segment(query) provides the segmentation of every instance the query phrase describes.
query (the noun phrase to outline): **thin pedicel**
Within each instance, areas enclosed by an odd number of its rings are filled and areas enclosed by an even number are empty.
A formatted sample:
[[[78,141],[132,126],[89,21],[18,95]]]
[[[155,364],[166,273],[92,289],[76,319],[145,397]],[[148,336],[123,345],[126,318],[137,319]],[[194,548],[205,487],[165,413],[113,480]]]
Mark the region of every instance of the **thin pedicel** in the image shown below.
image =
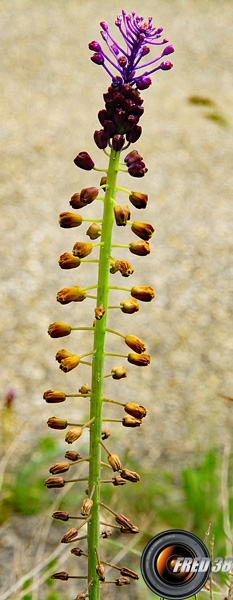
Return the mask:
[[[110,536],[112,530],[125,535],[136,535],[139,530],[128,517],[101,502],[101,486],[110,485],[117,486],[138,484],[141,475],[122,466],[119,456],[104,444],[112,434],[107,423],[111,422],[132,429],[142,425],[147,412],[145,407],[130,399],[124,403],[105,397],[104,390],[105,377],[117,380],[128,377],[124,363],[113,366],[110,373],[104,373],[105,357],[117,357],[137,366],[146,366],[150,364],[150,356],[146,351],[145,342],[133,334],[120,332],[107,326],[108,309],[118,308],[123,313],[132,315],[139,310],[139,302],[151,302],[156,294],[150,285],[133,286],[109,285],[109,279],[116,273],[123,277],[131,277],[135,271],[127,260],[113,255],[118,253],[118,248],[126,248],[128,252],[140,257],[150,254],[149,242],[155,230],[151,224],[135,220],[128,205],[121,206],[116,198],[118,191],[126,194],[133,211],[145,209],[148,202],[148,194],[128,190],[116,184],[118,173],[124,172],[135,178],[142,178],[148,170],[141,154],[135,149],[130,149],[121,162],[120,155],[140,138],[142,131],[139,121],[144,112],[143,101],[139,92],[148,88],[152,82],[150,75],[156,71],[170,70],[173,65],[166,57],[175,51],[166,38],[161,39],[162,27],[153,27],[151,16],[146,22],[134,12],[127,14],[125,10],[117,17],[115,23],[122,37],[122,46],[115,41],[106,22],[101,22],[101,35],[106,45],[106,52],[98,41],[92,41],[88,48],[95,53],[90,57],[93,63],[103,66],[111,80],[107,92],[103,94],[105,105],[97,115],[102,128],[94,132],[95,145],[108,157],[108,164],[105,169],[97,167],[88,152],[80,151],[74,160],[76,166],[86,171],[103,172],[99,185],[86,187],[72,195],[70,205],[74,211],[81,210],[85,212],[85,207],[92,203],[95,209],[103,207],[103,214],[91,219],[84,218],[77,212],[62,212],[59,217],[59,224],[62,229],[80,228],[84,222],[90,222],[86,234],[91,241],[77,240],[72,249],[60,256],[59,265],[62,270],[74,269],[85,263],[93,262],[98,264],[97,284],[83,288],[77,285],[63,288],[56,294],[59,305],[79,304],[88,298],[95,301],[89,323],[78,326],[56,321],[49,325],[48,333],[52,339],[71,336],[79,339],[78,354],[73,354],[64,348],[56,351],[56,359],[62,372],[67,373],[79,366],[78,372],[86,366],[91,367],[91,383],[82,384],[76,392],[67,395],[64,391],[46,390],[44,400],[49,404],[78,402],[77,398],[85,398],[86,407],[90,406],[89,420],[83,424],[58,417],[49,417],[48,426],[53,429],[63,430],[71,426],[64,437],[67,444],[76,444],[85,430],[89,437],[89,450],[83,458],[75,449],[65,452],[65,459],[53,464],[49,469],[51,476],[44,481],[47,488],[60,488],[75,482],[80,485],[87,481],[86,495],[74,517],[68,511],[58,510],[52,514],[53,519],[66,522],[73,519],[82,522],[64,532],[61,542],[69,545],[77,540],[87,542],[87,551],[77,546],[70,551],[72,555],[88,558],[88,575],[71,575],[64,571],[53,574],[52,578],[64,581],[71,579],[88,579],[88,583],[83,592],[77,592],[76,600],[99,600],[100,586],[113,584],[120,587],[138,579],[138,575],[126,567],[117,566],[101,558],[102,545]],[[112,244],[112,227],[125,227],[140,240],[134,239],[127,244],[118,243]],[[122,342],[130,348],[130,352],[125,354],[123,348],[118,352],[109,352],[106,344],[109,334],[122,338]],[[85,463],[88,470],[87,476],[64,479],[62,475],[75,465],[79,469],[79,463]],[[105,566],[119,570],[121,575],[115,579],[105,580]],[[83,331],[90,336],[90,350],[83,355],[81,349]],[[155,46],[165,46],[160,54],[149,61],[145,58]],[[116,418],[109,418],[105,411],[109,403],[116,406]],[[106,523],[102,516],[102,511],[110,513],[110,520],[115,519],[115,523]],[[87,532],[79,537],[79,530],[87,526]],[[101,452],[107,454],[107,462],[102,461]],[[90,355],[92,362],[82,360]],[[94,288],[96,295],[88,294]],[[91,243],[99,237],[101,242]],[[93,258],[86,258],[92,253]]]

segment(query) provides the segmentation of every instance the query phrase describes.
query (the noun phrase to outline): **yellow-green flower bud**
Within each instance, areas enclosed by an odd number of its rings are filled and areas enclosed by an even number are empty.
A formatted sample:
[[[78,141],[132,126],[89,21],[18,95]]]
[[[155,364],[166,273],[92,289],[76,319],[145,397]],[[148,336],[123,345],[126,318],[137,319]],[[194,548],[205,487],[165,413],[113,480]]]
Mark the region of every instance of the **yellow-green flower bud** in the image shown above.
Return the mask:
[[[138,427],[141,425],[141,420],[139,419],[133,418],[135,417],[128,415],[130,416],[123,417],[122,422],[123,426],[128,427],[133,427],[131,428]]]
[[[72,251],[74,256],[75,256],[82,259],[89,255],[92,251],[92,244],[88,242],[76,242],[73,247],[73,249]]]
[[[139,311],[139,306],[137,300],[133,298],[131,299],[132,298],[128,299],[127,299],[121,302],[120,305],[121,310],[123,313],[132,314],[138,311]]]
[[[155,295],[153,288],[149,286],[136,286],[131,289],[131,296],[141,301],[148,302],[154,299]]]
[[[71,332],[71,327],[69,324],[63,323],[55,322],[51,324],[50,324],[48,328],[48,334],[49,334],[51,338],[57,338],[69,335]]]
[[[64,392],[49,390],[45,392],[44,391],[43,398],[47,403],[58,403],[62,402],[66,400],[66,395]]]
[[[150,252],[150,247],[148,242],[144,241],[141,241],[137,242],[133,242],[129,244],[129,248],[130,252],[137,255],[142,256],[148,255]]]
[[[130,334],[125,337],[125,342],[131,349],[140,354],[140,353],[145,352],[146,348],[144,343],[137,337]]]
[[[64,372],[66,373],[72,370],[79,365],[80,361],[80,357],[77,355],[72,355],[68,357],[61,360],[59,368]]]
[[[95,222],[89,226],[89,227],[86,232],[87,233],[85,234],[89,236],[91,240],[94,240],[101,236],[101,228],[99,224]]]
[[[117,379],[126,378],[127,376],[127,374],[126,369],[124,365],[119,365],[121,366],[114,367],[111,371],[112,377],[113,379]]]
[[[80,264],[80,260],[79,258],[74,256],[73,254],[65,252],[60,257],[58,262],[59,266],[63,269],[70,269],[78,267]]]
[[[62,304],[67,304],[73,301],[78,302],[83,301],[86,297],[86,293],[79,286],[75,286],[75,287],[68,288],[64,288],[57,293],[57,301],[61,303]]]
[[[129,199],[130,201],[136,208],[141,209],[145,209],[147,205],[148,200],[148,196],[145,194],[137,192],[131,192],[130,196],[129,194]]]
[[[149,224],[135,221],[132,225],[131,228],[131,229],[137,236],[146,241],[147,241],[153,236],[154,230],[153,226]]]
[[[125,260],[116,260],[115,265],[116,270],[120,271],[121,275],[124,277],[128,277],[133,274],[134,270],[131,266],[129,262]]]
[[[70,228],[80,226],[82,223],[82,218],[81,216],[74,213],[68,212],[62,212],[59,216],[59,225],[64,228]]]
[[[125,404],[124,407],[125,412],[126,412],[136,418],[141,419],[146,416],[147,412],[145,408],[142,406],[135,403],[131,403],[129,402]]]
[[[146,366],[150,364],[150,355],[145,353],[139,354],[135,352],[131,352],[133,353],[128,354],[128,362],[130,362],[132,364],[139,366]]]

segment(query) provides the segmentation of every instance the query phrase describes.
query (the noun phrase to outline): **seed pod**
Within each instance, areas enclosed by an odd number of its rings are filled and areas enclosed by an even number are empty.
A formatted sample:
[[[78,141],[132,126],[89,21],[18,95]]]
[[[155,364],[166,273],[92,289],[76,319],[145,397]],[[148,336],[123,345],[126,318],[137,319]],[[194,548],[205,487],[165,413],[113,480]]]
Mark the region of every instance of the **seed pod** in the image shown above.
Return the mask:
[[[82,548],[80,547],[74,547],[76,548],[72,548],[71,553],[72,554],[79,557],[80,556],[81,556],[85,554]]]
[[[81,511],[80,511],[82,516],[88,516],[93,505],[93,500],[89,498],[85,499],[84,499],[81,507]]]
[[[121,472],[121,477],[126,480],[133,482],[136,482],[140,480],[140,475],[135,472],[131,471],[127,469],[123,469]]]
[[[131,192],[130,196],[129,194],[129,199],[130,201],[136,208],[141,209],[145,209],[147,205],[148,199],[148,195],[146,194],[141,193],[137,192]]]
[[[100,320],[101,320],[104,315],[106,311],[107,310],[103,307],[102,303],[100,306],[95,308],[94,311],[95,315],[95,319]]]
[[[47,403],[58,403],[62,402],[66,400],[66,395],[64,392],[49,390],[45,392],[44,391],[43,398]]]
[[[121,470],[121,463],[119,458],[116,454],[112,454],[108,456],[108,461],[110,465],[111,466],[113,471],[117,471]]]
[[[91,240],[94,240],[101,236],[101,228],[99,224],[95,222],[89,226],[89,227],[86,232],[87,233],[85,234],[89,236]]]
[[[155,294],[153,288],[149,286],[136,286],[131,289],[131,296],[141,301],[148,302],[155,298]]]
[[[60,257],[58,261],[59,266],[63,269],[69,269],[78,267],[80,264],[80,260],[78,257],[74,257],[74,255],[70,253],[64,252]]]
[[[79,390],[79,391],[81,394],[85,394],[91,391],[91,389],[88,383],[84,383],[86,384],[83,384]]]
[[[133,427],[131,428],[138,427],[142,424],[140,423],[142,423],[140,419],[137,419],[132,416],[128,415],[130,416],[123,417],[122,422],[123,426],[128,427]]]
[[[139,579],[139,576],[135,572],[130,569],[126,567],[122,567],[120,571],[121,575],[124,576],[128,577],[132,579],[137,580]]]
[[[83,151],[78,154],[74,160],[74,162],[78,167],[88,171],[93,169],[94,165],[94,163],[90,156],[87,152]]]
[[[133,299],[127,299],[121,302],[120,305],[121,310],[123,313],[132,314],[138,311],[139,310],[139,306],[137,301],[136,300],[132,298]]]
[[[133,242],[129,244],[129,248],[130,252],[137,255],[142,256],[148,255],[150,252],[150,247],[148,242],[144,241],[141,241],[137,242]]]
[[[133,353],[128,354],[128,362],[130,362],[132,364],[139,366],[147,366],[149,363],[150,365],[150,355],[145,353],[139,354],[135,352],[131,352]]]
[[[131,227],[131,229],[137,236],[146,241],[147,241],[153,236],[154,230],[153,226],[149,224],[145,223],[138,222],[134,221]]]
[[[104,529],[100,535],[100,538],[106,539],[112,536],[112,531],[110,529],[106,529],[105,531]]]
[[[112,478],[112,482],[114,486],[125,485],[126,483],[125,479],[127,478],[122,478],[121,475],[116,475]]]
[[[107,182],[107,178],[106,176],[102,176],[100,180],[100,186],[102,186],[106,184]],[[103,191],[107,190],[105,189],[107,188],[103,188]]]
[[[75,302],[79,302],[83,301],[86,297],[86,293],[79,286],[75,286],[75,287],[68,288],[64,288],[57,293],[57,301],[62,304],[67,304],[73,301]]]
[[[129,402],[124,405],[124,411],[136,418],[141,419],[146,416],[147,412],[145,408],[142,406],[135,403],[131,403]]]
[[[105,569],[103,564],[97,564],[96,567],[96,571],[99,577],[100,581],[105,581]]]
[[[69,520],[69,513],[64,511],[55,511],[52,515],[53,518],[58,520],[67,521]]]
[[[134,150],[127,154],[127,155],[124,159],[124,161],[128,167],[135,162],[137,162],[143,160],[143,157],[139,154],[137,150]]]
[[[126,577],[121,576],[115,580],[115,584],[118,586],[128,585],[132,582],[129,581],[131,580]]]
[[[111,258],[113,259],[110,259],[110,272],[111,274],[115,274],[118,270],[117,263],[118,262],[115,258]]]
[[[65,459],[66,458],[72,461],[73,462],[78,460],[82,458],[80,454],[75,451],[69,450],[71,451],[66,451],[65,455]]]
[[[49,428],[57,429],[61,430],[66,428],[67,426],[67,420],[54,417],[52,417],[48,419],[47,423]]]
[[[65,480],[61,477],[48,477],[45,482],[45,486],[48,488],[60,488],[65,486]]]
[[[82,223],[82,217],[79,215],[74,214],[76,213],[67,212],[63,212],[59,215],[59,219],[58,221],[60,226],[64,228],[70,228],[80,226]]]
[[[120,272],[123,277],[127,277],[133,274],[134,270],[131,266],[129,262],[125,260],[116,260],[115,266],[116,268],[116,270],[120,271]],[[110,270],[111,272],[111,269]]]
[[[67,572],[60,572],[56,573],[53,573],[55,574],[51,575],[51,579],[56,579],[65,581],[69,579],[69,576]]]
[[[55,358],[60,364],[62,360],[69,357],[73,356],[70,352],[65,349],[61,349],[56,353]]]
[[[74,256],[76,256],[79,258],[84,258],[89,255],[92,251],[92,244],[87,242],[76,242],[73,247],[72,251]]]
[[[118,379],[125,378],[127,377],[127,373],[125,368],[122,364],[121,366],[114,367],[111,371],[113,380],[114,379]]]
[[[75,193],[71,198],[70,202],[68,203],[70,204],[72,208],[76,209],[80,209],[84,207],[87,204],[82,201],[81,201],[80,197],[80,193]]]
[[[135,526],[133,524],[125,515],[121,514],[117,514],[115,518],[116,522],[126,529],[130,530],[134,529]]]
[[[72,370],[79,365],[80,361],[80,357],[77,355],[72,355],[72,356],[65,358],[60,361],[60,367],[59,367],[62,371],[66,373]]]
[[[119,226],[126,226],[127,224],[127,222],[130,218],[130,213],[129,209],[127,205],[123,206],[114,206],[114,212],[116,224]]]
[[[48,334],[49,334],[51,338],[57,338],[66,336],[70,334],[71,332],[71,327],[69,324],[63,323],[55,322],[51,324],[50,324],[48,328]]]
[[[72,540],[78,536],[78,530],[75,528],[70,528],[64,535],[61,540],[61,543],[68,543],[72,541]]]
[[[101,439],[104,440],[108,438],[109,436],[110,438],[111,432],[108,426],[104,426],[106,427],[102,427],[101,434]]]
[[[146,348],[144,343],[137,337],[130,334],[125,337],[125,342],[131,349],[140,354],[140,353],[145,352]]]
[[[65,437],[65,441],[70,444],[77,440],[82,435],[83,429],[80,427],[75,427],[68,431]]]
[[[62,473],[68,471],[70,467],[68,462],[64,461],[59,462],[61,463],[56,463],[50,467],[49,472],[53,474],[57,474]]]

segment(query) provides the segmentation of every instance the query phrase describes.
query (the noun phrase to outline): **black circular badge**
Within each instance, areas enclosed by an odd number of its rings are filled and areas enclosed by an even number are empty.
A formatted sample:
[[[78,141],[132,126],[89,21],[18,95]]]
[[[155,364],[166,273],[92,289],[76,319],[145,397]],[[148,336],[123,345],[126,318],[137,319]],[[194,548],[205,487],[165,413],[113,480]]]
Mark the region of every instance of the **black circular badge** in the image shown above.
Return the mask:
[[[209,553],[204,543],[195,535],[187,531],[174,529],[163,532],[152,538],[145,548],[142,555],[141,562],[141,571],[145,582],[152,591],[159,596],[168,600],[182,600],[194,595],[202,589],[208,579],[210,571],[210,558]],[[197,565],[193,572],[191,571],[193,563],[196,558]],[[200,563],[207,566],[198,571]],[[186,563],[187,567],[183,568]]]

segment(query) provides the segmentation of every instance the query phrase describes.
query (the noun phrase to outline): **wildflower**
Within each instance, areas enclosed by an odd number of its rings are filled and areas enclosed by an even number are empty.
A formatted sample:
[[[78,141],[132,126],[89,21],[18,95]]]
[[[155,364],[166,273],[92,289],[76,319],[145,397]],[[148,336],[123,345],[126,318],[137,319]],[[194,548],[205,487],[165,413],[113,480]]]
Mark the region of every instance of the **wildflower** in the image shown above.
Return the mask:
[[[80,226],[82,223],[82,217],[73,213],[68,212],[64,212],[59,215],[59,225],[64,228],[70,228]]]
[[[81,507],[81,511],[80,511],[82,516],[88,516],[93,505],[93,500],[90,498],[86,498],[88,499],[84,499]]]
[[[65,581],[69,579],[69,576],[67,572],[60,572],[56,573],[53,573],[55,574],[51,575],[51,579],[56,579]]]
[[[85,394],[91,391],[91,389],[88,383],[84,383],[86,384],[83,384],[79,390],[79,391],[81,394]]]
[[[108,456],[108,461],[110,465],[111,466],[113,471],[119,471],[121,468],[121,463],[119,457],[115,454],[111,454],[109,455]]]
[[[82,427],[75,427],[68,431],[65,437],[65,441],[70,444],[77,440],[81,436],[83,431]]]
[[[119,379],[127,377],[127,373],[124,365],[120,365],[122,366],[114,367],[111,371],[113,380],[114,379]]]
[[[48,334],[49,334],[51,338],[57,338],[69,335],[71,332],[71,327],[69,324],[63,323],[55,322],[48,326]]]
[[[130,212],[128,206],[115,206],[114,208],[114,212],[116,223],[119,226],[125,226],[130,218]]]
[[[66,458],[72,461],[77,461],[77,460],[82,458],[80,454],[78,452],[70,450],[71,451],[66,451],[65,455],[65,459]]]
[[[133,427],[131,428],[138,427],[141,425],[141,420],[139,419],[137,419],[132,416],[125,416],[127,417],[123,417],[122,422],[123,426],[128,427]]]
[[[154,299],[155,295],[153,288],[149,286],[136,286],[131,289],[131,296],[141,301],[148,302]]]
[[[65,358],[60,361],[60,367],[59,367],[62,371],[66,373],[72,370],[79,365],[80,361],[80,357],[77,355],[72,355]]]
[[[95,319],[100,320],[101,320],[104,315],[106,311],[102,304],[100,306],[95,308],[94,311],[95,315]]]
[[[75,538],[78,536],[78,530],[75,528],[70,528],[62,538],[61,541],[61,543],[67,543],[71,542]]]
[[[101,237],[101,229],[99,225],[100,224],[93,222],[89,227],[86,232],[86,236],[87,234],[90,238],[92,240],[97,239],[100,235]]]
[[[126,480],[120,475],[116,475],[112,478],[112,482],[114,486],[117,486],[126,484]]]
[[[66,358],[74,356],[71,353],[65,349],[60,349],[56,354],[55,358],[60,364],[62,360]]]
[[[64,461],[63,461],[59,463],[56,463],[50,467],[49,472],[52,474],[57,474],[62,473],[68,471],[70,467],[68,462]]]
[[[123,469],[121,472],[121,477],[126,480],[133,482],[136,482],[140,480],[140,476],[135,472],[131,471],[127,469]]]
[[[100,581],[105,581],[105,569],[103,564],[97,564],[96,567],[96,571],[99,577]]]
[[[100,131],[96,130],[94,133],[94,139],[96,144],[99,149],[103,149],[107,147],[108,143],[108,138],[106,135],[104,130],[102,128]]]
[[[124,407],[125,412],[126,412],[136,418],[141,419],[146,416],[147,411],[146,410],[144,407],[135,403],[131,403],[129,402],[125,404]]]
[[[49,428],[57,429],[61,430],[66,428],[67,426],[67,422],[65,419],[55,418],[57,417],[52,417],[48,419],[47,423]]]
[[[127,154],[127,155],[124,159],[124,161],[128,167],[134,163],[139,161],[143,160],[143,157],[139,154],[137,150],[136,149]]]
[[[133,352],[129,354],[128,355],[128,362],[130,362],[132,364],[139,366],[147,366],[149,363],[150,365],[150,355],[145,353],[137,354],[139,353]]]
[[[76,242],[73,247],[73,249],[72,251],[74,256],[76,256],[79,258],[84,258],[89,255],[92,251],[92,244],[90,243],[80,242]]]
[[[45,392],[44,391],[43,398],[47,403],[58,403],[62,402],[66,400],[66,395],[64,392],[49,390]]]
[[[125,260],[116,260],[115,264],[116,268],[116,270],[120,271],[121,275],[124,277],[128,277],[133,274],[134,270],[131,266],[129,262]]]
[[[73,254],[65,252],[60,257],[58,262],[59,266],[63,269],[69,269],[78,267],[80,264],[80,260],[79,258],[74,256]]]
[[[113,137],[112,142],[112,146],[115,151],[118,152],[121,150],[124,145],[125,141],[125,139],[123,135],[115,134]]]
[[[93,161],[87,152],[84,151],[79,153],[74,160],[74,162],[78,167],[88,171],[93,169],[94,165],[94,163]]]
[[[129,299],[125,300],[120,303],[120,307],[123,313],[133,314],[139,310],[139,306],[137,301],[134,299]]]
[[[138,222],[134,221],[131,227],[131,229],[137,236],[146,241],[148,241],[152,236],[154,232],[154,229],[152,225],[145,223]]]
[[[117,578],[115,581],[115,583],[117,586],[128,585],[132,582],[129,581],[131,580],[126,577],[120,576],[122,577]]]
[[[68,288],[64,288],[57,293],[57,301],[61,303],[62,304],[67,304],[73,301],[78,302],[83,301],[86,297],[86,293],[79,286],[75,286],[75,287]]]
[[[67,521],[69,520],[69,513],[64,511],[55,511],[52,515],[53,518],[58,520]]]
[[[71,553],[72,554],[76,556],[81,556],[85,554],[82,548],[78,547],[74,547],[76,548],[72,548]]]
[[[86,204],[82,201],[81,201],[80,197],[80,193],[76,193],[74,194],[73,194],[69,203],[70,203],[71,207],[75,209],[79,209],[83,208]]]
[[[108,438],[109,436],[110,438],[111,433],[110,428],[107,426],[103,427],[102,426],[101,435],[101,439],[104,440]]]
[[[131,192],[130,196],[129,194],[129,199],[130,201],[136,208],[141,209],[145,209],[147,205],[148,199],[148,198],[147,194],[145,194],[137,192]]]
[[[116,515],[115,519],[117,523],[124,527],[126,529],[132,530],[135,526],[133,524],[125,515],[121,514],[116,514]]]
[[[86,205],[92,203],[98,195],[98,188],[94,187],[90,187],[88,188],[83,188],[80,193],[80,200]]]
[[[49,477],[45,482],[45,486],[48,488],[59,488],[64,487],[65,483],[65,480],[61,477]]]
[[[129,249],[131,253],[141,256],[144,256],[150,253],[150,247],[148,242],[146,241],[140,241],[138,242],[133,242],[129,244]]]
[[[144,343],[137,337],[133,335],[127,335],[125,338],[125,343],[133,350],[138,353],[140,353],[145,352],[146,348]]]

